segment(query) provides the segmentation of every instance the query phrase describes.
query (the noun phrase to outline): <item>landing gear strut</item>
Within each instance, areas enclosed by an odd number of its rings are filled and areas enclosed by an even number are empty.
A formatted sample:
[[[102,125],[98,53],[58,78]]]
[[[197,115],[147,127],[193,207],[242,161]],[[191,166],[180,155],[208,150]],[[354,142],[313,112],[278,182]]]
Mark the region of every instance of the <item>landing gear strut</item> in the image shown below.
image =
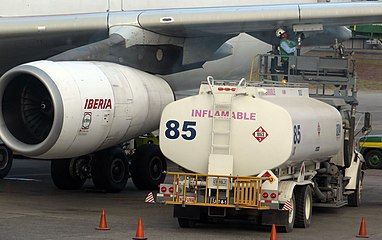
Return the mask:
[[[93,154],[71,159],[64,159],[52,160],[51,167],[51,172],[53,181],[56,186],[61,189],[70,190],[80,189],[88,178],[92,178],[94,184],[97,189],[101,189],[110,192],[119,192],[125,189],[126,184],[130,174],[135,185],[138,189],[147,190],[152,190],[157,189],[159,184],[163,183],[166,175],[164,172],[167,168],[166,160],[157,145],[153,144],[144,144],[137,148],[135,152],[131,157],[130,163],[125,153],[120,147],[114,147],[97,152]]]

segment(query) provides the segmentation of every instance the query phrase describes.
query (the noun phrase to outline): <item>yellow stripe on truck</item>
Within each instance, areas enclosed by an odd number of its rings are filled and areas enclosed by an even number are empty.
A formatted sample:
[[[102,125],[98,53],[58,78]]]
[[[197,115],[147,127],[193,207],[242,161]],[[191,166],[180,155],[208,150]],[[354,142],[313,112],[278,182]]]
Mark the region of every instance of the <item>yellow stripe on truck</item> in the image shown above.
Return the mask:
[[[360,147],[363,148],[382,148],[382,142],[360,142]]]

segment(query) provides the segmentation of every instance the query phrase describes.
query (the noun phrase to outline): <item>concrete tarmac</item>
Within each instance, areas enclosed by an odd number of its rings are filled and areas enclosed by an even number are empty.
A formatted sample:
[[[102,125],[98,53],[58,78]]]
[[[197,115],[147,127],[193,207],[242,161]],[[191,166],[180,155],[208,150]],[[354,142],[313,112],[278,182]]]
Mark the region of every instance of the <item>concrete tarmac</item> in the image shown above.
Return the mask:
[[[365,112],[367,111],[371,113],[372,113],[372,127],[373,129],[372,134],[382,134],[382,92],[359,92],[358,95],[359,106],[357,110]],[[361,121],[360,120],[361,128],[363,123],[362,121]]]
[[[117,194],[101,193],[86,189],[92,186],[91,182],[87,182],[84,190],[72,191],[63,191],[55,188],[50,177],[50,163],[46,161],[15,160],[14,165],[7,179],[0,181],[0,240],[17,239],[120,239],[131,239],[135,234],[137,218],[142,217],[145,235],[149,239],[264,239],[269,239],[269,228],[257,227],[244,222],[228,222],[212,224],[203,224],[194,229],[183,229],[178,227],[177,220],[172,217],[172,206],[144,204],[147,191],[138,191],[130,180],[126,189],[121,193]],[[295,229],[290,233],[278,233],[278,239],[302,239],[306,240],[315,239],[355,239],[361,217],[366,217],[367,229],[371,239],[382,239],[382,170],[367,170],[364,183],[363,200],[362,206],[358,208],[345,207],[338,209],[314,209],[311,228],[305,229]],[[374,133],[382,133],[382,93],[360,93],[360,110],[373,112]],[[106,232],[102,232],[95,230],[99,222],[99,216],[102,208],[106,210],[108,226],[112,229]]]

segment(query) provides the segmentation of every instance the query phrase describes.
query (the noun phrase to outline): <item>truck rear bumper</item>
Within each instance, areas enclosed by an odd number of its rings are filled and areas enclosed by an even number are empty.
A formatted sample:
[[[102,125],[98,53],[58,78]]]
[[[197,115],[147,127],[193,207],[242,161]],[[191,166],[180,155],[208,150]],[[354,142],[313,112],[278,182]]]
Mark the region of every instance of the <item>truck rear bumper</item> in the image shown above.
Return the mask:
[[[237,210],[233,208],[210,207],[190,206],[174,205],[174,217],[193,220],[203,222],[214,219],[226,220],[232,219],[241,220],[252,221],[257,224],[266,225],[270,225],[275,224],[278,226],[288,226],[288,221],[289,211],[283,210],[271,209],[267,210],[247,209],[241,209]]]

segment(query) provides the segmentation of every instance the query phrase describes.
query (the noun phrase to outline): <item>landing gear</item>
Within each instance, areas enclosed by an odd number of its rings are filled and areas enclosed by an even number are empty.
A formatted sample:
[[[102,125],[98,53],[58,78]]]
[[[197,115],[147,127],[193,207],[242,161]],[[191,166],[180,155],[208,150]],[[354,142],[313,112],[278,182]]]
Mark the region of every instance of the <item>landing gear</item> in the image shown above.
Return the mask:
[[[157,189],[159,184],[163,183],[166,175],[164,172],[167,168],[166,160],[157,145],[153,144],[144,144],[137,148],[136,152],[132,155],[130,163],[125,153],[121,147],[114,147],[107,149],[88,155],[76,158],[68,159],[52,160],[51,167],[51,172],[53,181],[56,186],[61,189],[68,190],[80,189],[88,178],[92,178],[94,184],[97,189],[105,190],[108,192],[119,192],[124,190],[129,177],[131,176],[134,183],[138,189],[148,189],[152,190]]]
[[[90,174],[90,158],[86,156],[81,157],[68,159],[60,159],[52,160],[51,165],[51,174],[53,182],[57,188],[65,190],[76,190],[81,188]]]
[[[13,160],[13,155],[11,150],[4,146],[0,146],[0,179],[2,179],[7,176],[11,168]]]
[[[157,145],[151,144],[146,144],[138,147],[136,151],[132,157],[131,168],[131,173],[132,179],[135,185],[138,189],[145,190],[152,190],[157,189],[159,184],[163,183],[166,175],[166,174],[163,172],[167,170],[167,165],[166,160],[162,153]]]
[[[129,168],[127,158],[125,154],[121,148],[117,147],[106,149],[96,153],[94,157],[92,168],[92,178],[96,188],[104,189],[109,192],[118,192],[122,191],[125,187],[129,176]]]

